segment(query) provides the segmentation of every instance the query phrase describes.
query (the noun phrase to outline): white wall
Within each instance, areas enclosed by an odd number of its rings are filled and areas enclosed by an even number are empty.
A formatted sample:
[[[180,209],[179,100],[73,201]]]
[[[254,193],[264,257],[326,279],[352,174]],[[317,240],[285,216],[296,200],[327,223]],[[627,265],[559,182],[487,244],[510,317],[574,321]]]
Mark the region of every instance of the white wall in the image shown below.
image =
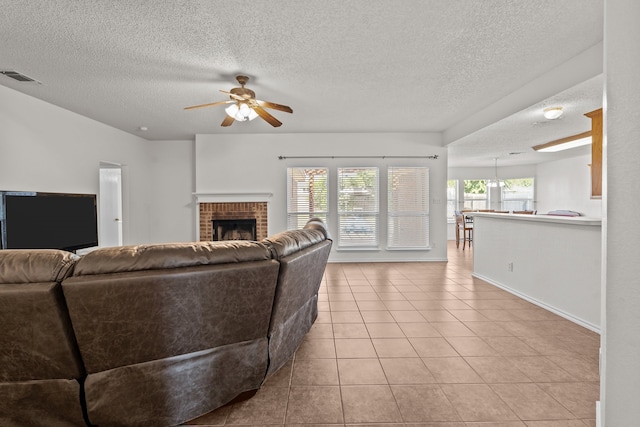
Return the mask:
[[[601,330],[600,308],[601,298],[600,278],[601,244],[601,225],[599,220],[588,220],[584,218],[570,218],[524,215],[479,213],[474,215],[474,239],[473,243],[474,275],[597,332]]]
[[[196,240],[195,210],[195,199],[193,195],[195,191],[194,154],[195,145],[193,141],[152,141],[149,146],[148,160],[150,169],[150,174],[153,178],[149,192],[149,200],[147,213],[149,233],[148,241],[153,243],[191,241]]]
[[[640,406],[638,402],[640,379],[640,264],[637,250],[639,227],[635,213],[640,211],[640,200],[637,189],[640,173],[637,162],[640,158],[640,80],[637,73],[640,68],[640,29],[637,18],[640,14],[640,3],[635,0],[605,0],[605,63],[604,146],[605,164],[604,201],[606,208],[604,218],[604,258],[605,287],[603,293],[605,300],[604,310],[603,359],[601,377],[601,399],[604,416],[602,425],[607,427],[636,426],[640,419]]]
[[[446,148],[440,147],[440,135],[416,133],[355,134],[282,134],[240,135],[196,135],[196,193],[274,193],[269,203],[269,235],[286,229],[286,167],[347,166],[425,165],[430,168],[431,226],[430,230],[431,250],[426,252],[422,251],[337,252],[335,244],[331,256],[332,261],[446,260],[446,181],[447,157]],[[423,156],[438,155],[439,159],[364,159],[360,158],[346,159],[293,159],[279,160],[277,156],[364,156]],[[335,229],[331,229],[332,234],[337,234]]]
[[[464,168],[449,168],[448,173],[448,179],[466,180],[491,179],[495,177],[495,167],[468,167]],[[531,177],[535,177],[536,173],[536,165],[501,166],[498,162],[498,175],[500,179],[524,178]]]
[[[188,223],[189,230],[193,229],[191,213],[178,213],[172,208],[176,200],[185,205],[184,192],[191,196],[192,182],[192,142],[186,141],[183,145],[151,142],[2,86],[0,86],[0,189],[51,192],[99,193],[99,167],[101,161],[123,165],[123,234],[125,244],[145,243],[155,239],[184,240],[192,238],[192,233],[176,232],[173,225]],[[158,183],[169,187],[169,191],[154,199],[154,192]],[[157,156],[158,162],[149,161],[154,152]],[[190,177],[189,186],[185,181],[184,173]],[[172,217],[163,216],[168,209]]]
[[[597,217],[602,217],[602,199],[591,199],[590,194],[591,190],[589,165],[591,161],[591,154],[586,154],[575,157],[538,164],[537,169],[536,189],[537,197],[537,207],[538,213],[546,213],[553,210],[571,210],[579,212],[584,216]]]

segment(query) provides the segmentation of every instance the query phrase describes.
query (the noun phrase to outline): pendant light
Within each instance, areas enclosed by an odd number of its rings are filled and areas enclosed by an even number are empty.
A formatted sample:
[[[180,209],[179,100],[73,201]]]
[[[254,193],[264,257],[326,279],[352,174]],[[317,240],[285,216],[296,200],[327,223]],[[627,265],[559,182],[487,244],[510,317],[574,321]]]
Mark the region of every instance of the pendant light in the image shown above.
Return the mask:
[[[504,185],[504,181],[500,180],[498,177],[498,165],[497,167],[498,157],[494,158],[495,166],[495,173],[494,178],[493,180],[489,180],[489,187],[503,187]]]

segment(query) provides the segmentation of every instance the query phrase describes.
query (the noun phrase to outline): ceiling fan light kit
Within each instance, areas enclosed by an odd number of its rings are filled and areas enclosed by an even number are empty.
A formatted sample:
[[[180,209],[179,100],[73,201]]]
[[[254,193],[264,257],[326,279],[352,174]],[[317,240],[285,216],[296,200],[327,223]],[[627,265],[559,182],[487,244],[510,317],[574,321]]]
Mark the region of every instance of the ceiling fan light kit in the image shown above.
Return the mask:
[[[241,121],[252,120],[259,116],[258,114],[245,103],[238,101],[238,103],[232,104],[224,110],[227,114],[227,115],[233,118],[237,121]]]
[[[219,90],[221,92],[229,95],[230,100],[226,101],[220,101],[211,103],[185,107],[186,110],[209,107],[226,104],[232,104],[225,109],[226,115],[221,124],[222,127],[230,126],[235,121],[250,121],[259,116],[274,127],[278,127],[283,124],[264,109],[267,108],[292,113],[292,109],[288,106],[260,100],[255,98],[255,92],[244,87],[250,77],[239,75],[236,78],[241,87],[232,88],[230,91]]]

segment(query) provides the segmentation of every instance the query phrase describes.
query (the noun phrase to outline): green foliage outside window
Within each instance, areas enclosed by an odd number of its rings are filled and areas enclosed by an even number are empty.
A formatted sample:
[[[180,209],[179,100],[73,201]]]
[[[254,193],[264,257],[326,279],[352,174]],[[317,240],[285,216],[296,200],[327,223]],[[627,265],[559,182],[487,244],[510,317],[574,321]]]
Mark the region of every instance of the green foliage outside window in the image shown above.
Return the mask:
[[[370,168],[360,168],[346,169],[339,169],[339,195],[338,206],[340,212],[366,211],[373,212],[377,211],[378,170]]]
[[[520,178],[518,179],[508,179],[504,180],[506,189],[513,190],[511,189],[522,188],[528,188],[533,187],[534,182],[533,178]]]
[[[464,180],[464,194],[486,194],[486,180]]]
[[[327,202],[327,175],[325,170],[315,171],[311,170],[309,174],[309,184],[311,191],[309,192],[310,198],[310,212],[316,212],[318,211],[323,212],[327,210],[328,203]]]

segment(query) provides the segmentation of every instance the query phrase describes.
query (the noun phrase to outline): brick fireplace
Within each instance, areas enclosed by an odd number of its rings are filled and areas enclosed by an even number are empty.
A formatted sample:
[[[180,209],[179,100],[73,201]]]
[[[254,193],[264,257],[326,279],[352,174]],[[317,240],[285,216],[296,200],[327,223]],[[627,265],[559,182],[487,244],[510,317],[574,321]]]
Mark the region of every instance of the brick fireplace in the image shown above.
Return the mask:
[[[199,237],[200,241],[209,241],[214,240],[213,223],[214,220],[233,220],[256,219],[256,224],[255,230],[257,241],[268,237],[268,229],[267,202],[199,202]]]

